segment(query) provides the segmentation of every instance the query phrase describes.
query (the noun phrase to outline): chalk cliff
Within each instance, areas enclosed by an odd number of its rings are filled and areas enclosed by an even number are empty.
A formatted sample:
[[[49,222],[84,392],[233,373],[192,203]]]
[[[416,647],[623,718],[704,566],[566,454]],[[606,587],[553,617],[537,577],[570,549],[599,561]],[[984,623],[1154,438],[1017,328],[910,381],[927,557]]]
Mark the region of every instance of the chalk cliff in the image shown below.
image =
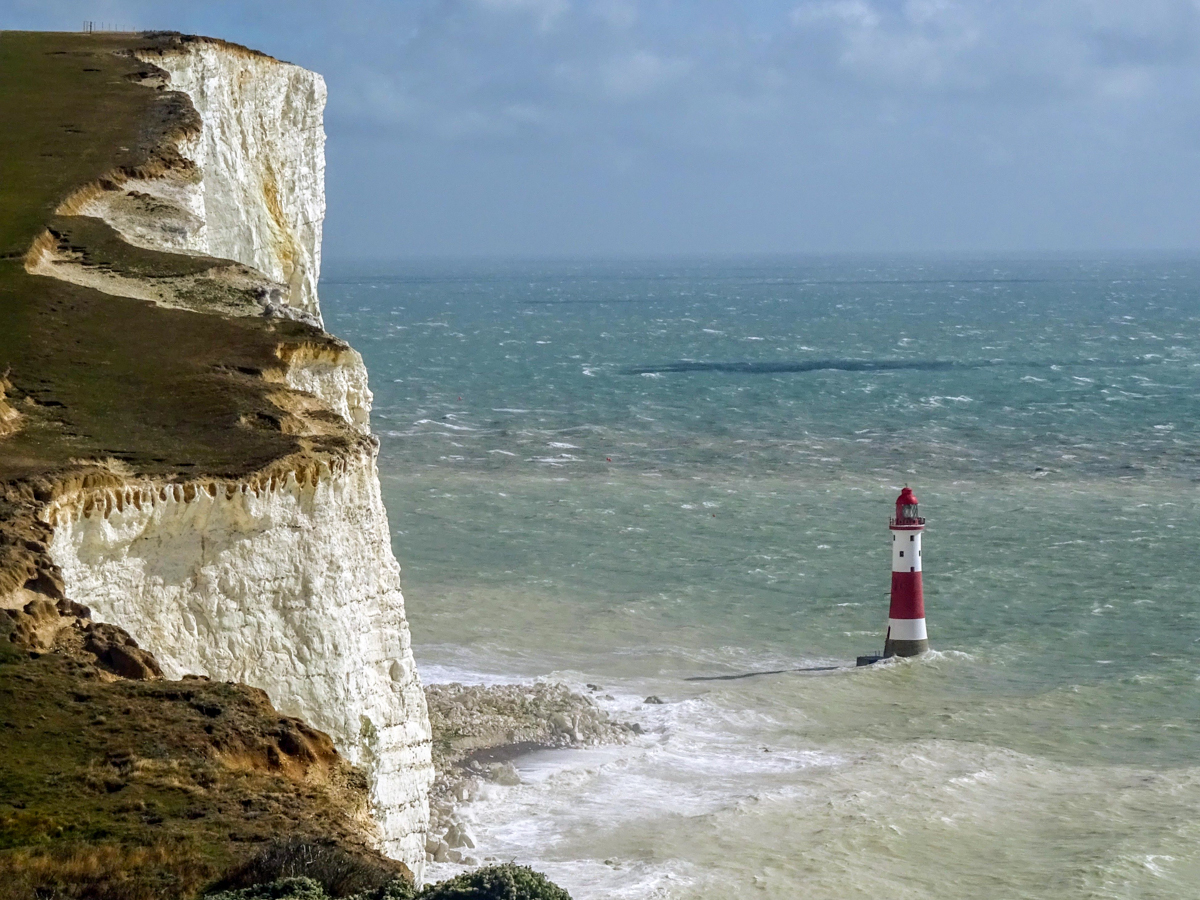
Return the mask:
[[[379,487],[366,372],[359,354],[322,330],[317,292],[324,199],[323,79],[314,73],[223,42],[159,34],[118,46],[82,45],[121,103],[129,122],[84,126],[121,128],[107,168],[92,160],[73,184],[50,184],[41,198],[45,223],[21,258],[24,273],[0,270],[0,291],[20,292],[34,327],[0,347],[0,465],[0,605],[17,606],[39,593],[89,606],[95,619],[122,627],[156,657],[169,679],[192,673],[261,687],[279,710],[329,732],[340,752],[366,770],[386,852],[420,872],[424,862],[431,763],[427,708],[411,653],[400,580]],[[37,343],[53,334],[53,352]]]
[[[185,43],[134,51],[139,58],[155,67],[139,79],[144,86],[184,92],[201,123],[176,137],[175,148],[192,165],[171,167],[147,177],[123,179],[120,190],[97,190],[87,185],[66,201],[61,212],[104,218],[129,244],[150,249],[194,253],[242,263],[288,307],[321,320],[316,287],[320,269],[322,225],[325,212],[323,112],[327,91],[321,75],[224,42],[193,40]]]

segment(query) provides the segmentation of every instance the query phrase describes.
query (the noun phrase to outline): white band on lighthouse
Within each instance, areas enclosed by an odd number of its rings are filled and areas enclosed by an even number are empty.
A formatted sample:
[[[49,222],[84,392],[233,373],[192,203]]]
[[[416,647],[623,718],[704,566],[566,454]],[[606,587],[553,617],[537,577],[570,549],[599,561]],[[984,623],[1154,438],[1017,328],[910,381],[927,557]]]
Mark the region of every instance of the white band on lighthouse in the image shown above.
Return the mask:
[[[904,641],[927,640],[926,620],[922,618],[918,619],[902,619],[888,618],[888,638],[893,641]]]
[[[893,540],[892,567],[892,572],[918,572],[922,571],[921,562],[921,532],[917,530],[908,530],[892,529]]]

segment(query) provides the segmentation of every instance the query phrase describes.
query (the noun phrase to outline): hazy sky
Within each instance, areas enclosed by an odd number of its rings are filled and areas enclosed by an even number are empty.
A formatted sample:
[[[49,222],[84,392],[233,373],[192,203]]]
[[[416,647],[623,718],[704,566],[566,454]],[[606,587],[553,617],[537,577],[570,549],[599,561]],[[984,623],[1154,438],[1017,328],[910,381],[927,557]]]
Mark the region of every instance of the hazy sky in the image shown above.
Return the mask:
[[[324,73],[329,85],[327,253],[330,257],[503,254],[528,255],[810,251],[1196,249],[1200,242],[1200,0],[399,0],[395,2],[97,2],[0,0],[0,27],[77,29],[84,18],[222,36]]]

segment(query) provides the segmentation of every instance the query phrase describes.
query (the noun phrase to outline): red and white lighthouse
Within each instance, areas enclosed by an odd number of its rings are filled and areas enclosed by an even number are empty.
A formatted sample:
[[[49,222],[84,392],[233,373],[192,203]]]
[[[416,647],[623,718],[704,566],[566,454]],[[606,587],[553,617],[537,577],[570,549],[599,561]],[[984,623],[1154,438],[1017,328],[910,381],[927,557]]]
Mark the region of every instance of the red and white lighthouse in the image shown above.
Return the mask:
[[[922,535],[926,520],[918,515],[918,499],[907,485],[896,500],[895,517],[890,520],[889,528],[892,536],[892,573],[889,617],[883,657],[906,657],[920,654],[929,649],[925,618],[922,582]]]

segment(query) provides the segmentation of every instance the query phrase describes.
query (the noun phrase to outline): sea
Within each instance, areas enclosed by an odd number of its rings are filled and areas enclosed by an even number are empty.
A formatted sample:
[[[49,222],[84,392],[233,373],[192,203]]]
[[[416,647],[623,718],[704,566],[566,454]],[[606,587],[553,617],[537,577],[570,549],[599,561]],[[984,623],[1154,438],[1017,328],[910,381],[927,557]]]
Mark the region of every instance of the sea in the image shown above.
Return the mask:
[[[612,717],[644,728],[628,745],[535,753],[517,760],[520,785],[491,785],[459,809],[477,844],[471,855],[534,866],[579,899],[941,898],[1197,898],[1200,883],[1200,257],[878,257],[434,261],[328,265],[320,286],[327,327],[361,351],[370,370],[382,484],[419,667],[426,682],[560,681],[593,697]],[[901,487],[913,487],[925,517],[924,584],[931,652],[858,669],[855,656],[882,651],[890,580],[889,516]],[[431,878],[462,871],[450,864],[430,866]]]

